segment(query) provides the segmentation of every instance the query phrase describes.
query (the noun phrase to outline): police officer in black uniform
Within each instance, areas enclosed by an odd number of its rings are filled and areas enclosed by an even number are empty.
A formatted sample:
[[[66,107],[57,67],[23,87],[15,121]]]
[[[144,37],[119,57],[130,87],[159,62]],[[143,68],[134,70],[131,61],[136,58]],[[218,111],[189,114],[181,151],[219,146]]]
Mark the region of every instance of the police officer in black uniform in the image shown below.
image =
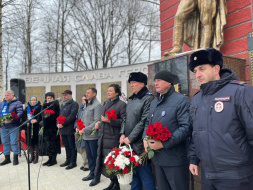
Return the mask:
[[[233,71],[229,69],[221,69],[223,65],[223,57],[220,51],[210,48],[211,49],[201,50],[196,52],[191,55],[189,66],[190,70],[195,73],[196,79],[201,85],[200,92],[193,97],[190,108],[190,116],[193,128],[191,144],[189,148],[190,170],[193,175],[198,175],[198,170],[197,166],[201,161],[202,177],[202,190],[253,190],[253,98],[253,87],[243,82],[239,81],[237,77]]]

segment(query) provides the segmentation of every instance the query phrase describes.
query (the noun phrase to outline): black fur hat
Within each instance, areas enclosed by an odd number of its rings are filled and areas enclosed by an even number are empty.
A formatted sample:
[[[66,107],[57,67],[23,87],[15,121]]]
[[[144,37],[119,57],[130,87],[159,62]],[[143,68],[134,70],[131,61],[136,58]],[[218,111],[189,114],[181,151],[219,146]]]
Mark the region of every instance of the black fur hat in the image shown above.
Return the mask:
[[[131,81],[135,81],[143,83],[146,85],[147,85],[147,75],[143,74],[145,73],[139,72],[134,72],[130,73],[128,81],[129,84]]]
[[[54,98],[55,100],[55,94],[52,92],[48,92],[45,94],[45,99],[48,97],[46,96],[50,96]]]
[[[195,52],[191,55],[189,65],[189,69],[193,72],[195,67],[201,65],[205,64],[218,65],[222,68],[223,64],[223,56],[221,52],[213,48],[209,48],[209,49],[202,50]]]

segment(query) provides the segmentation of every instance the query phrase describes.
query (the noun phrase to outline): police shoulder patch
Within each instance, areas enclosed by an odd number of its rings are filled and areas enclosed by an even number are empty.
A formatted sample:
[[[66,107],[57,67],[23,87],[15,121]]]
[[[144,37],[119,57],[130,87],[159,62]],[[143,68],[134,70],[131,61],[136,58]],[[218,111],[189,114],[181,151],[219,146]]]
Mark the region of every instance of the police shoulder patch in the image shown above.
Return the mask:
[[[243,81],[235,80],[231,81],[232,84],[237,84],[241,85],[248,84]]]

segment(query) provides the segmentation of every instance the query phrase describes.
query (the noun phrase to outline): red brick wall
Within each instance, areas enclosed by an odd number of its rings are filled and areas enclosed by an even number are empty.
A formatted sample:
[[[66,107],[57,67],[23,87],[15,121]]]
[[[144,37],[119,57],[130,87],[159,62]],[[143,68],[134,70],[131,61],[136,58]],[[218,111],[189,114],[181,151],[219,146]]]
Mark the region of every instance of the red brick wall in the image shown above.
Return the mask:
[[[243,58],[247,60],[245,69],[246,73],[246,80],[249,81],[249,60],[247,38],[247,34],[252,31],[253,31],[252,26],[251,4],[251,0],[227,0],[228,15],[227,16],[227,24],[224,29],[224,38],[225,42],[221,48],[221,52],[225,55],[228,55],[240,58]],[[173,41],[173,33],[174,17],[176,13],[180,0],[160,0],[160,9],[161,15],[160,13],[161,29],[161,56],[163,56],[164,52],[168,51],[172,49]],[[184,45],[183,51],[187,51],[190,50],[188,46]]]

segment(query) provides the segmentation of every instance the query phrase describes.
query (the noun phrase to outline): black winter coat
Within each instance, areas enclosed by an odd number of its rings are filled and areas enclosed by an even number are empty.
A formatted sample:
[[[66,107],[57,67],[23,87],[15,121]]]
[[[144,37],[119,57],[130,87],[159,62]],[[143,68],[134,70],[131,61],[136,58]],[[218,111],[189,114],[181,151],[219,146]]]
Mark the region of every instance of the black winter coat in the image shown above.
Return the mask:
[[[43,136],[39,136],[39,155],[42,156],[51,156],[62,153],[61,152],[60,137],[57,133],[58,128],[56,127],[57,123],[56,119],[59,115],[59,103],[57,100],[55,103],[51,102],[47,103],[48,102],[44,102],[42,109],[44,109],[51,105],[51,104],[55,104],[50,108],[47,110],[53,110],[55,113],[45,118],[45,114],[43,112],[42,115],[44,129],[43,132]]]
[[[26,139],[27,143],[26,144],[30,146],[38,145],[39,140],[38,135],[40,127],[39,123],[40,123],[42,119],[41,115],[38,115],[38,116],[34,118],[35,120],[36,118],[37,122],[33,124],[33,134],[31,139],[31,131],[32,125],[30,121],[29,124],[29,135],[30,143],[28,143],[27,129],[27,125],[26,124],[21,128],[26,131]],[[30,108],[30,110],[31,112],[33,108],[34,110],[34,107],[38,106],[35,110],[33,116],[38,114],[41,110],[41,106],[40,102],[33,106],[32,107],[28,101],[28,106],[27,106],[23,112],[22,121],[23,122],[25,122],[26,121],[28,117],[27,116],[27,111],[29,105]]]
[[[176,92],[173,86],[167,91],[167,93],[162,96],[158,94],[157,98],[152,101],[150,106],[150,110],[147,119],[145,129],[143,134],[143,138],[145,138],[147,129],[149,124],[157,122],[161,122],[163,127],[166,126],[172,134],[171,138],[166,141],[162,141],[164,148],[160,149],[159,152],[155,152],[155,156],[151,159],[154,165],[163,166],[181,166],[189,164],[189,159],[187,158],[187,154],[189,143],[189,138],[191,134],[190,119],[189,113],[190,101],[189,97],[183,95]]]
[[[209,82],[201,85],[200,92],[193,97],[190,108],[190,113],[193,124],[193,128],[192,139],[189,150],[189,155],[191,164],[197,165],[200,161],[204,176],[208,179],[243,179],[253,175],[253,87],[239,81],[232,81],[238,78],[231,69],[222,69],[220,73],[221,79],[219,80]],[[218,104],[223,106],[219,107]]]
[[[100,173],[107,177],[114,178],[117,176],[108,176],[104,162],[104,160],[108,153],[115,147],[119,147],[120,132],[122,121],[125,116],[126,112],[126,103],[122,101],[117,97],[114,100],[110,101],[109,99],[105,101],[104,105],[101,109],[101,115],[105,116],[105,112],[108,111],[115,110],[117,117],[118,118],[114,120],[112,119],[111,118],[110,123],[103,122],[100,127],[98,131],[98,145],[96,165],[95,171],[96,175]]]
[[[144,151],[143,141],[142,137],[145,126],[146,119],[149,112],[150,104],[154,97],[148,90],[145,86],[144,88],[140,90],[137,94],[133,94],[129,99],[126,110],[126,116],[122,123],[121,131],[120,132],[121,134],[125,134],[125,136],[129,138],[131,147],[135,152],[138,156],[139,155]]]
[[[79,107],[78,103],[76,102],[72,99],[67,104],[66,102],[65,107],[62,103],[60,111],[60,116],[65,116],[66,118],[66,119],[63,125],[63,128],[60,129],[60,135],[74,135],[75,132],[74,127],[74,126],[76,119]]]

